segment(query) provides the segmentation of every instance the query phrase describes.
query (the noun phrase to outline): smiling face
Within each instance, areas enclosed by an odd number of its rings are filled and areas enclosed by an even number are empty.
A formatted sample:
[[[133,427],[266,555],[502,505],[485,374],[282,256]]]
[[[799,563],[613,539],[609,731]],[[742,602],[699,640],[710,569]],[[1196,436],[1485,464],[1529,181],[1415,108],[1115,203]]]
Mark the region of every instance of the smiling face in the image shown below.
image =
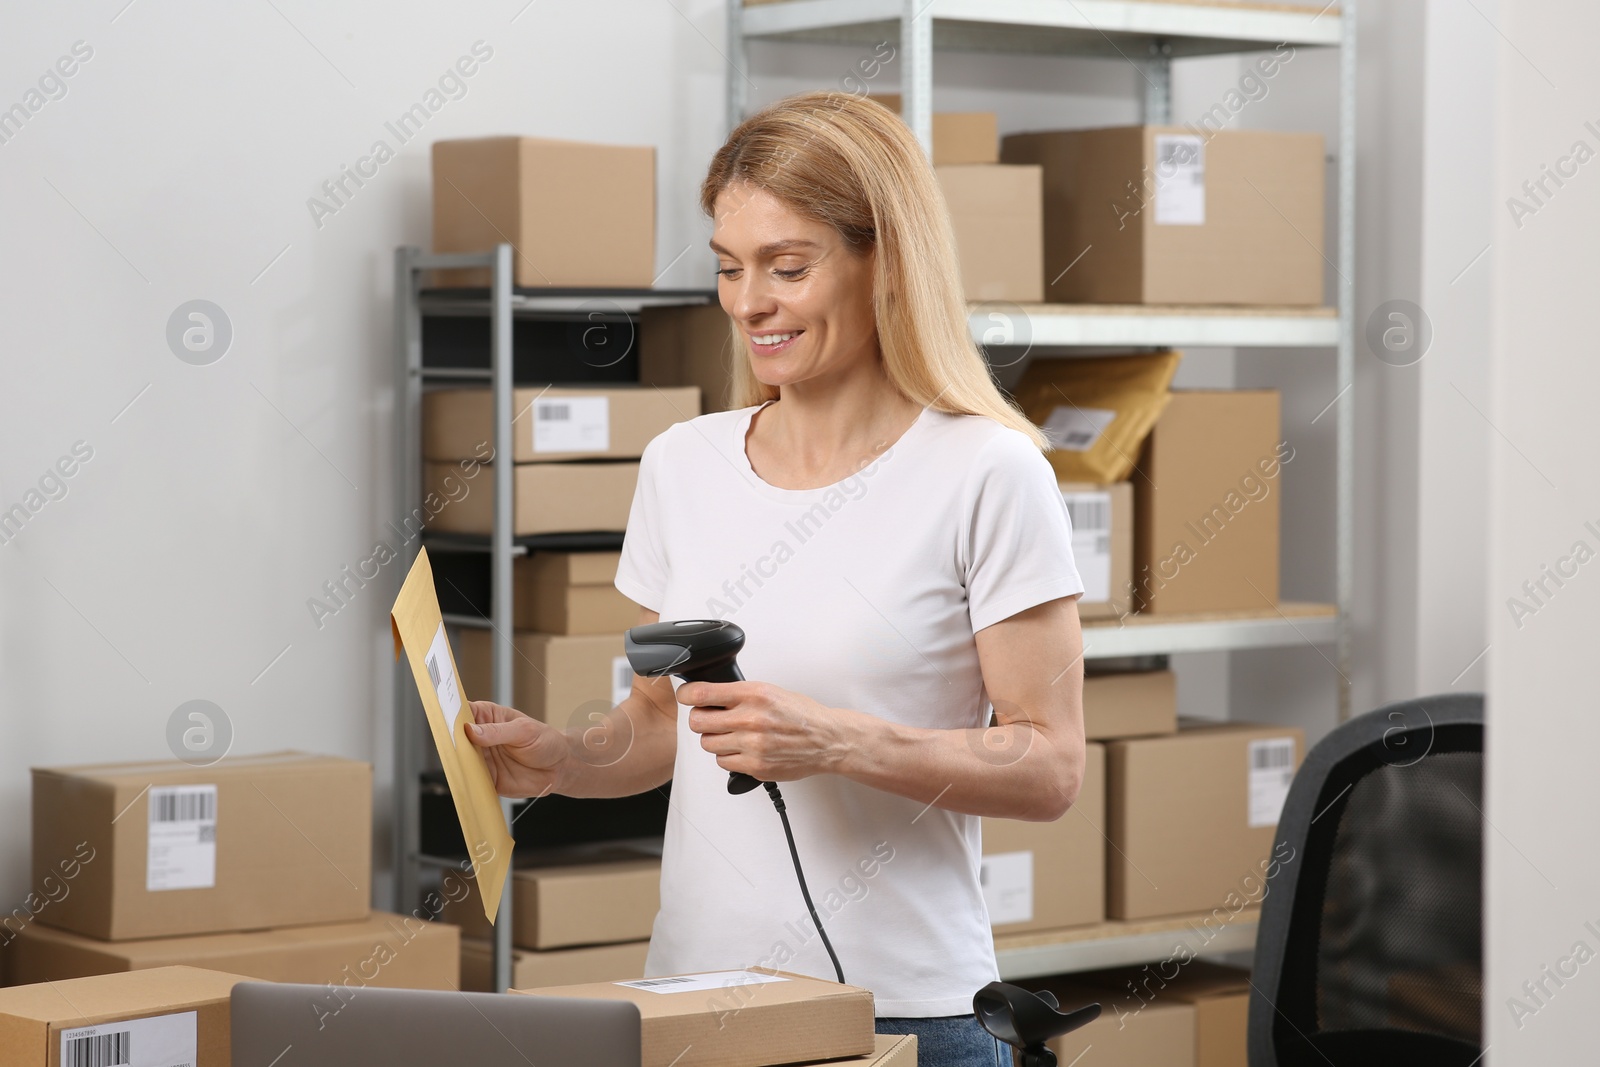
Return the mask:
[[[855,254],[836,230],[824,223],[805,218],[766,191],[741,183],[727,187],[716,199],[711,247],[719,259],[718,288],[721,306],[745,333],[755,377],[765,385],[778,387],[846,375],[879,355],[872,299],[873,257]]]

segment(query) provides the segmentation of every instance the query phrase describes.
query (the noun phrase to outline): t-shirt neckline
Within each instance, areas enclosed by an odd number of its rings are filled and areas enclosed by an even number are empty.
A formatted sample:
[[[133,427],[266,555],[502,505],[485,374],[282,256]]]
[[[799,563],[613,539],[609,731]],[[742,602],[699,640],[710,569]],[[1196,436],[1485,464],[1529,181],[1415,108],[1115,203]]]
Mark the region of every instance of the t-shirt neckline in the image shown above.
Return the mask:
[[[746,451],[746,438],[755,415],[777,401],[770,399],[744,410],[734,424],[734,432],[730,443],[734,462],[744,479],[754,490],[771,499],[796,503],[810,502],[840,489],[844,482],[859,475],[849,475],[830,485],[815,488],[789,489],[772,485],[755,472]],[[909,442],[917,431],[930,420],[931,406],[925,406],[910,426],[874,462]]]

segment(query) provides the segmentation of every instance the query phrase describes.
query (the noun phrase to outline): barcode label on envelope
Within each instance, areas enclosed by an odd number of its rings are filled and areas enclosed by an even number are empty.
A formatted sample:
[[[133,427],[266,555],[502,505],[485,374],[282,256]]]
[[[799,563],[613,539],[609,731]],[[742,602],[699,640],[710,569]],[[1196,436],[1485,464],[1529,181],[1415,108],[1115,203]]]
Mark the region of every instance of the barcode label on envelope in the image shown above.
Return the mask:
[[[453,743],[456,737],[455,726],[462,708],[461,692],[454,668],[444,624],[441,622],[424,658],[429,677],[448,726]]]

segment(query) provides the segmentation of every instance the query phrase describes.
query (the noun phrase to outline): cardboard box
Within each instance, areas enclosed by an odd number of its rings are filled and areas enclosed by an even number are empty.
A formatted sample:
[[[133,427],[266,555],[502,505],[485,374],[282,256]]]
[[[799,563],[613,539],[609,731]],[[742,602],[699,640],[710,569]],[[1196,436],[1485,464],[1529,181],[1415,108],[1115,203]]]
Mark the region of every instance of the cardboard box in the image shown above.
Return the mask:
[[[660,903],[660,858],[640,858],[616,861],[573,864],[517,870],[513,876],[513,944],[523,949],[550,949],[650,939]],[[461,926],[464,939],[489,939],[493,932],[477,900],[473,896],[458,902],[447,902],[440,919]]]
[[[990,112],[935,112],[933,116],[932,162],[937,166],[949,164],[996,164],[1000,157],[997,114]],[[897,113],[902,114],[902,98],[900,94],[872,94],[869,98]]]
[[[1088,674],[1084,681],[1083,697],[1086,737],[1092,740],[1111,740],[1119,738],[1173,734],[1178,725],[1175,675],[1169,670]]]
[[[876,1035],[873,1053],[865,1057],[826,1061],[826,1067],[917,1067],[917,1038],[913,1035]],[[824,1067],[820,1062],[810,1067]]]
[[[1103,1005],[1103,1019],[1108,1016],[1125,1030],[1140,1028],[1153,1005],[1173,1003],[1191,1006],[1194,1015],[1193,1058],[1194,1067],[1247,1067],[1249,971],[1204,961],[1173,958],[1138,969],[1122,969],[1070,975],[1057,991],[1079,1000],[1098,999]]]
[[[106,942],[30,924],[5,951],[11,958],[11,979],[20,982],[53,982],[97,974],[141,971],[177,965],[209,968],[264,981],[428,989],[454,989],[459,987],[460,946],[457,926],[375,911],[364,921],[133,941]]]
[[[579,723],[590,724],[594,715],[605,713],[628,696],[634,675],[623,651],[623,639],[620,633],[592,635],[565,635],[519,632],[514,635],[513,694],[516,708],[563,731]],[[477,628],[460,630],[456,648],[457,664],[464,688],[477,699],[488,699],[492,689],[492,631]]]
[[[1196,1013],[1196,1067],[1248,1067],[1248,1017],[1250,994],[1249,971],[1196,960],[1187,964],[1169,990],[1174,997],[1193,1006]]]
[[[513,571],[514,591],[514,624],[517,629],[568,635],[616,634],[639,623],[639,607],[616,589],[614,583],[621,552],[538,552],[515,559]]]
[[[1139,611],[1158,613],[1205,612],[1235,610],[1272,611],[1279,598],[1281,465],[1294,454],[1281,439],[1279,394],[1273,391],[1176,391],[1145,443],[1135,484],[1134,587]]]
[[[513,393],[513,458],[516,463],[590,459],[638,459],[649,441],[674,424],[700,415],[699,390],[693,387],[662,389],[629,385],[621,386],[514,388]],[[422,402],[423,457],[429,461],[451,461],[480,457],[492,450],[493,428],[492,392],[481,388],[451,388],[425,391]]]
[[[1137,919],[1223,910],[1225,915],[1260,901],[1265,877],[1275,872],[1279,861],[1274,852],[1277,820],[1305,745],[1299,728],[1247,724],[1182,722],[1176,735],[1107,741],[1108,873],[1107,915],[1115,919]]]
[[[517,949],[513,954],[512,988],[534,988],[553,985],[567,985],[636,980],[643,976],[649,947],[648,940],[618,944],[538,951]],[[463,939],[461,949],[461,989],[468,991],[492,992],[492,945],[486,940]]]
[[[1324,299],[1324,150],[1321,135],[1233,130],[1201,135],[1178,127],[1125,127],[1015,134],[1003,139],[1003,162],[1044,167],[1045,282],[1050,303],[1320,306]]]
[[[641,1010],[642,1067],[758,1067],[871,1055],[875,1048],[873,997],[868,990],[785,972],[762,970],[745,970],[644,980],[640,983],[572,985],[513,991],[521,994],[625,1000]]]
[[[588,462],[516,464],[513,479],[514,512],[513,527],[515,537],[546,533],[625,530],[638,474],[638,462]],[[441,503],[426,525],[431,531],[488,535],[493,530],[493,466],[483,464],[471,480],[464,479],[456,463],[424,463],[424,497]]]
[[[132,974],[105,975],[0,990],[0,1062],[9,1067],[62,1067],[73,1064],[151,1063],[156,1061],[127,1057],[128,1047],[158,1043],[172,1052],[162,1063],[186,1063],[196,1067],[228,1067],[231,1063],[230,995],[242,976],[186,967],[166,967]]]
[[[75,857],[83,862],[64,896],[38,912],[39,922],[99,938],[119,940],[359,919],[367,915],[371,893],[372,784],[370,764],[294,751],[253,757],[231,756],[203,769],[175,761],[34,769],[32,779],[33,885],[59,878],[61,862]]]
[[[702,413],[729,410],[731,406],[732,360],[749,358],[743,342],[735,340],[732,322],[718,303],[706,306],[644,307],[639,318],[639,380],[641,385],[665,388],[691,386],[700,389]]]
[[[1061,482],[1059,487],[1071,518],[1073,558],[1086,590],[1078,602],[1079,619],[1121,618],[1133,610],[1132,592],[1134,523],[1134,492],[1131,483],[1125,482],[1103,485],[1075,482]]]
[[[969,301],[998,300],[1026,303],[1043,300],[1043,222],[1041,193],[1042,171],[1038,167],[989,164],[938,166],[936,172],[948,206],[958,250],[964,294]]]
[[[1100,922],[1105,918],[1105,752],[1102,745],[1087,743],[1085,775],[1077,802],[1061,819],[1048,823],[982,819],[983,855],[979,872],[995,935],[1050,929]]]
[[[514,285],[521,287],[652,287],[655,276],[655,149],[525,137],[489,137],[435,142],[432,147],[433,249],[436,253],[485,251],[507,241],[514,246]],[[438,285],[488,286],[488,271],[438,271]]]

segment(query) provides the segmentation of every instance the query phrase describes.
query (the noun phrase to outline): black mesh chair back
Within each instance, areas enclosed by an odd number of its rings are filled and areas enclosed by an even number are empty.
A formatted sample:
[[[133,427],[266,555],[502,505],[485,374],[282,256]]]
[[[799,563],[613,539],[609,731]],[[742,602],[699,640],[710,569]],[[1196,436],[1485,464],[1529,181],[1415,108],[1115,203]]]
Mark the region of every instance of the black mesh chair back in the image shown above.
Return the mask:
[[[1471,1067],[1482,1056],[1482,791],[1483,703],[1481,695],[1449,695],[1394,704],[1349,721],[1311,750],[1292,784],[1279,824],[1279,839],[1295,851],[1268,884],[1259,926],[1249,1016],[1250,1067],[1379,1067],[1426,1064],[1430,1067]]]

